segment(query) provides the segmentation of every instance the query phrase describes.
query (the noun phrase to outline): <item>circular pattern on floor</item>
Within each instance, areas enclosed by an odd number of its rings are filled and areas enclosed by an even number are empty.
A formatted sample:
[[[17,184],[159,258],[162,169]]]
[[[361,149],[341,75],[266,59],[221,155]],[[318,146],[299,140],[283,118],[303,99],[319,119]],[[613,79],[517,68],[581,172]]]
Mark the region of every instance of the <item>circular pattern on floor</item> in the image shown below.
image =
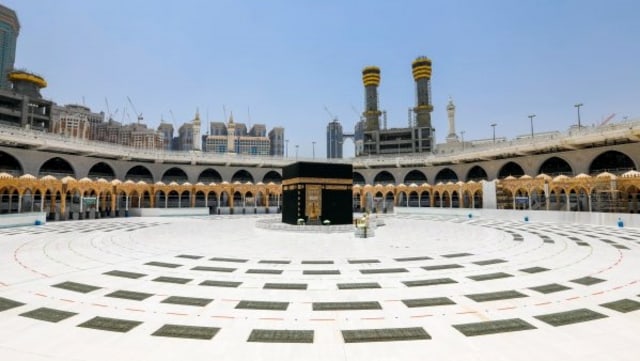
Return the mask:
[[[599,226],[517,222],[492,219],[416,215],[388,216],[373,238],[361,239],[350,233],[295,233],[253,227],[259,216],[120,219],[53,223],[43,226],[0,230],[0,323],[0,358],[5,359],[84,360],[150,358],[155,360],[180,358],[199,359],[420,359],[427,353],[436,357],[461,360],[555,358],[574,360],[586,357],[621,359],[632,355],[640,330],[640,283],[640,230]]]

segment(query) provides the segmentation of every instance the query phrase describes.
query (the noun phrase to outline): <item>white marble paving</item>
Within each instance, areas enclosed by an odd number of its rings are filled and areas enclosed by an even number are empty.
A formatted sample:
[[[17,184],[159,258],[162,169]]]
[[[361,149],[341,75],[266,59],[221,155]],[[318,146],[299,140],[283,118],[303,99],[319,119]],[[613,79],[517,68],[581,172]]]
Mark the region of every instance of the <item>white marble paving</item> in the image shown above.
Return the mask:
[[[42,226],[0,230],[0,297],[26,304],[0,312],[0,360],[361,360],[422,360],[426,359],[493,360],[636,360],[640,350],[640,310],[624,313],[600,306],[604,303],[625,299],[640,302],[640,229],[595,226],[520,222],[478,218],[470,219],[445,216],[407,215],[387,217],[372,239],[355,238],[352,233],[315,233],[255,228],[258,216],[169,218],[138,218],[52,223]],[[428,340],[344,344],[341,330],[422,327],[432,338]],[[456,330],[452,325],[505,319],[520,318],[537,329],[468,337]],[[314,330],[314,342],[307,344],[246,342],[253,329]],[[214,327],[221,329],[210,341],[150,336],[165,324]],[[609,317],[554,328],[533,316],[585,308]],[[141,321],[140,325],[125,333],[76,327],[96,316]],[[312,311],[312,302],[354,302],[379,301],[381,310],[333,311]],[[55,324],[19,315],[43,306],[76,314]],[[240,300],[288,302],[287,311],[235,309]],[[477,302],[464,295],[515,290],[528,297]],[[445,297],[456,303],[451,305],[409,308],[400,300]],[[169,295],[214,299],[204,307],[162,303]],[[119,289],[154,294],[142,302],[105,296]],[[86,294],[51,286],[66,281],[102,287]],[[265,283],[306,283],[307,290],[262,289]],[[382,288],[372,289],[338,290],[337,283],[366,283],[377,282]],[[408,287],[401,282],[450,278],[457,283]],[[571,288],[565,291],[543,294],[529,288],[555,283]],[[205,280],[243,282],[237,287],[215,287],[198,285]],[[468,277],[504,272],[513,277],[476,282]],[[114,270],[145,274],[139,279],[115,277],[103,273]],[[186,285],[152,281],[161,276],[191,279]],[[303,275],[303,270],[340,270],[340,275]],[[408,272],[364,274],[360,270],[403,268]],[[234,268],[233,273],[193,270],[196,266]],[[589,276],[605,280],[588,286],[571,281]],[[426,270],[422,267],[457,263],[461,268]],[[282,274],[245,273],[250,269],[283,270]],[[178,268],[155,267],[147,262],[179,263]],[[304,260],[332,260],[334,264],[300,264]],[[543,267],[550,270],[531,274],[520,270],[532,267]],[[289,264],[261,264],[260,260],[290,260]],[[508,262],[484,265],[473,263],[500,258]],[[213,257],[243,259],[247,262],[211,261]],[[351,264],[350,261],[374,258],[378,263]],[[400,261],[396,258],[425,256],[432,259]],[[199,255],[201,259],[182,258],[177,255]],[[460,257],[443,257],[457,253],[470,253]],[[571,236],[589,245],[580,247]],[[545,243],[542,236],[547,236],[555,243]],[[613,244],[624,245],[630,249],[618,249]]]

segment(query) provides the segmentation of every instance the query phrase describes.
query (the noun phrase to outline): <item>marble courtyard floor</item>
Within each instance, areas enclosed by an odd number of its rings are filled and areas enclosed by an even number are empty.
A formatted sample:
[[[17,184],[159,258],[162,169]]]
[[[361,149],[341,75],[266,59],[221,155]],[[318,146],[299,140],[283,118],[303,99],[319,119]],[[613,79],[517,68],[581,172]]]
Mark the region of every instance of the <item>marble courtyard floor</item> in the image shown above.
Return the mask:
[[[134,218],[52,223],[42,226],[0,229],[0,360],[461,360],[637,360],[640,350],[640,229],[571,224],[529,223],[482,218],[469,219],[431,215],[388,216],[373,238],[355,238],[353,231],[332,233],[263,229],[255,226],[260,217],[240,216],[173,218]]]

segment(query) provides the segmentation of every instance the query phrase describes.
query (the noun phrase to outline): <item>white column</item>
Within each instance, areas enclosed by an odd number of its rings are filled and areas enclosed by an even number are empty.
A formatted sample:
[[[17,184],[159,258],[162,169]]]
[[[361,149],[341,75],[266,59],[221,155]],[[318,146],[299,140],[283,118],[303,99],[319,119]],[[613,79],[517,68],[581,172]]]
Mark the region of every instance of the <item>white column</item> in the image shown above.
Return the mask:
[[[128,212],[129,208],[129,196],[130,195],[126,194],[125,203],[125,210],[127,210]]]
[[[24,197],[20,194],[18,194],[19,198],[18,199],[18,213],[21,213],[22,211],[21,207],[22,205],[22,197]]]

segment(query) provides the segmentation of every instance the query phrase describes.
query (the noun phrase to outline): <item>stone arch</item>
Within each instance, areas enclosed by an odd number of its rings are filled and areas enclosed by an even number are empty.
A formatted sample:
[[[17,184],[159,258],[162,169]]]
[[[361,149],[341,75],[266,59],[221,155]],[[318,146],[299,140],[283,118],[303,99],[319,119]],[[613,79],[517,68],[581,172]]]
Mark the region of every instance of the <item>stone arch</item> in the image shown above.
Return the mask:
[[[420,207],[429,207],[431,206],[430,202],[431,200],[431,196],[429,191],[427,190],[425,190],[420,193]]]
[[[244,207],[244,206],[243,202],[244,198],[243,194],[239,191],[235,191],[233,194],[233,200],[234,210],[235,208],[239,209]]]
[[[498,173],[498,178],[500,179],[508,177],[508,176],[519,177],[525,174],[523,168],[518,164],[512,161],[510,161],[503,165],[500,169]]]
[[[133,190],[129,196],[130,208],[141,208],[141,196],[138,192],[137,190]]]
[[[221,183],[223,180],[219,172],[212,168],[207,168],[199,174],[197,181],[197,182],[201,182],[205,184],[216,183]]]
[[[202,190],[197,190],[196,192],[195,190],[194,205],[196,207],[205,207],[206,201],[206,196],[204,191]]]
[[[412,170],[405,175],[404,180],[404,184],[408,185],[414,183],[420,185],[428,182],[427,179],[426,175],[422,172],[418,170]]]
[[[435,183],[440,183],[438,182],[446,183],[450,181],[455,183],[459,180],[457,175],[452,169],[448,168],[442,168],[437,174],[435,178]]]
[[[541,189],[537,188],[533,188],[535,189],[532,189],[530,194],[531,202],[531,209],[534,210],[546,210],[546,197],[545,192]]]
[[[631,185],[630,187],[626,189],[626,197],[623,197],[623,201],[627,201],[626,207],[629,213],[640,213],[640,186]]]
[[[173,182],[180,184],[188,182],[188,177],[185,171],[178,167],[172,167],[164,172],[161,178],[161,181],[166,184]]]
[[[222,191],[220,194],[220,207],[230,207],[230,196],[228,192],[226,191]]]
[[[396,201],[395,199],[396,203],[395,206],[402,207],[407,207],[408,199],[407,194],[405,191],[401,191],[397,193]]]
[[[173,189],[168,192],[166,201],[167,203],[167,207],[170,208],[179,208],[180,206],[180,194],[177,190]]]
[[[373,211],[374,213],[378,213],[383,211],[383,207],[385,200],[384,195],[381,191],[377,191],[374,196],[374,203]]]
[[[434,207],[442,207],[442,200],[441,193],[438,191],[434,191],[433,193],[434,203]]]
[[[141,191],[141,200],[140,204],[142,208],[150,208],[151,206],[151,196],[150,191],[145,189]]]
[[[153,177],[149,169],[142,165],[138,165],[133,167],[128,170],[125,176],[125,181],[130,180],[136,182],[143,181],[149,183],[153,183],[154,181]]]
[[[155,208],[166,208],[167,204],[167,196],[164,191],[160,190],[156,190],[156,191],[154,195],[155,202],[154,200]]]
[[[627,155],[618,151],[611,150],[602,153],[595,158],[594,158],[589,167],[589,174],[596,175],[603,172],[607,172],[616,174],[620,174],[630,170],[636,170],[637,168],[632,159]]]
[[[41,165],[38,174],[38,178],[47,175],[51,175],[58,178],[62,178],[68,176],[76,178],[74,169],[70,163],[64,159],[59,157],[53,157],[48,160]]]
[[[358,172],[353,172],[353,184],[356,185],[356,184],[360,185],[364,185],[366,184],[364,176]]]
[[[0,187],[0,213],[15,213],[19,212],[18,203],[19,205],[19,193],[18,189],[12,186],[8,186],[4,187]]]
[[[473,199],[474,207],[477,208],[483,208],[483,195],[481,190],[477,190],[473,195]]]
[[[413,190],[410,190],[408,194],[408,207],[419,207],[419,195],[417,191]]]
[[[189,190],[183,190],[180,194],[180,200],[179,207],[182,208],[186,208],[191,207],[191,200],[190,202],[191,196],[191,191]]]
[[[563,175],[572,176],[574,172],[572,168],[567,161],[557,156],[553,156],[545,160],[540,167],[538,171],[538,175],[542,173],[552,176]]]
[[[233,174],[231,181],[232,183],[236,182],[245,183],[249,182],[254,183],[254,179],[252,175],[246,170],[242,169],[237,171]]]
[[[264,176],[262,180],[263,183],[267,184],[271,182],[278,184],[282,183],[282,176],[276,171],[272,170],[272,171],[267,172]]]
[[[0,173],[4,172],[12,175],[16,177],[24,174],[23,168],[19,160],[10,154],[2,151],[0,151]]]
[[[461,208],[460,201],[460,195],[458,191],[455,190],[451,192],[451,200],[450,207],[455,208]]]
[[[215,213],[219,205],[218,202],[218,195],[216,191],[211,190],[206,193],[206,194],[208,206],[210,207],[210,213]]]
[[[115,173],[113,169],[110,165],[106,163],[101,161],[94,164],[89,170],[88,174],[88,178],[97,179],[102,178],[109,181],[116,179]]]
[[[473,181],[478,182],[482,180],[488,180],[488,176],[485,170],[481,167],[477,165],[475,165],[467,172],[466,181]]]
[[[381,171],[375,176],[374,180],[374,184],[395,184],[395,178],[390,172],[386,171]]]
[[[389,210],[392,210],[394,206],[394,196],[393,192],[390,191],[385,194],[383,213]]]

